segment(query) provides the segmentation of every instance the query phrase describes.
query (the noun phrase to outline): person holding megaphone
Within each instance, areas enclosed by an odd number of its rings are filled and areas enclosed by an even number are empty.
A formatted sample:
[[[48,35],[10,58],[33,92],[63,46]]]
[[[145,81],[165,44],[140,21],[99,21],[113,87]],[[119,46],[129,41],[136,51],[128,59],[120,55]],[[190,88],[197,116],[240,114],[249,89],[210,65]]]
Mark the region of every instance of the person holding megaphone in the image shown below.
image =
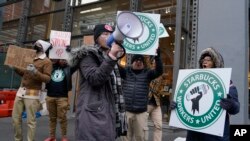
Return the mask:
[[[106,42],[109,37],[113,31],[113,29],[110,25],[104,24],[100,24],[95,26],[94,31],[94,36],[95,46],[87,46],[85,45],[79,48],[72,48],[70,54],[69,53],[70,58],[68,62],[71,67],[78,66],[80,73],[80,92],[77,98],[76,113],[76,121],[75,140],[100,141],[115,141],[116,138],[126,133],[125,113],[123,97],[121,87],[121,80],[119,72],[118,67],[116,66],[118,59],[117,55],[124,52],[121,48],[116,42],[112,43],[111,47],[107,46]]]

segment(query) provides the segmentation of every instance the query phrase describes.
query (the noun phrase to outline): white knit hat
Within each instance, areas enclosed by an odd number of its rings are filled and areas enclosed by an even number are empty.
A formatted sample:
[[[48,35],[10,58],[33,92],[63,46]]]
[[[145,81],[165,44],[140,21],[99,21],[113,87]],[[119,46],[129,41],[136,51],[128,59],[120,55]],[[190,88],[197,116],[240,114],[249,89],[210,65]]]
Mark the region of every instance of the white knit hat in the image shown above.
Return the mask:
[[[36,45],[40,47],[43,46],[42,47],[44,52],[48,51],[46,50],[52,45],[50,43],[42,40],[37,40],[35,44]],[[41,45],[42,46],[40,46],[40,45]]]

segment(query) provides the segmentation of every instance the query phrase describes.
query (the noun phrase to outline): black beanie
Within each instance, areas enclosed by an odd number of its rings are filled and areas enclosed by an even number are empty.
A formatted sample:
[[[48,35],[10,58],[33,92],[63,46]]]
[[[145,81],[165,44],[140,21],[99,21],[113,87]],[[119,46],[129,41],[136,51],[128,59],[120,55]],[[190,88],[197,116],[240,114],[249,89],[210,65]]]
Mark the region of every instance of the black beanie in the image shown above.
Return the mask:
[[[131,65],[135,60],[141,60],[144,64],[144,56],[142,55],[137,54],[133,56],[131,61]]]
[[[96,25],[94,29],[94,39],[95,43],[97,43],[97,39],[103,32],[107,32],[112,33],[113,31],[112,27],[110,25],[104,24],[98,24],[100,25]]]

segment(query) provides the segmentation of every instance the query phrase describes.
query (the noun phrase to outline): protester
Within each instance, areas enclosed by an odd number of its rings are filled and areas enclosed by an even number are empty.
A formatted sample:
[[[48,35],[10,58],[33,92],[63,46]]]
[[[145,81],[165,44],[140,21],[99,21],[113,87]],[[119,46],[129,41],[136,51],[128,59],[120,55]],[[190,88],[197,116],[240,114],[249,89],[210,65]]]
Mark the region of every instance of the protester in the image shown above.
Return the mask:
[[[168,74],[164,73],[162,75],[152,81],[151,81],[150,85],[149,94],[148,110],[149,116],[151,119],[154,125],[153,137],[153,141],[161,141],[162,139],[162,117],[161,102],[160,97],[163,95],[164,87],[166,84],[167,79],[167,75]]]
[[[57,119],[59,120],[61,129],[61,134],[62,136],[61,141],[68,141],[67,136],[67,111],[69,108],[68,93],[72,88],[72,84],[71,77],[75,69],[68,66],[66,60],[62,59],[54,59],[52,60],[53,64],[53,68],[51,77],[51,81],[46,85],[47,93],[46,103],[49,114],[49,130],[50,136],[46,139],[43,141],[56,141],[56,133]]]
[[[35,113],[39,110],[41,106],[39,100],[39,96],[41,92],[42,82],[48,83],[50,81],[50,77],[52,69],[52,62],[46,57],[45,52],[51,44],[42,40],[38,40],[34,45],[34,49],[36,50],[36,56],[34,60],[33,64],[29,64],[26,69],[24,68],[18,67],[14,67],[15,72],[19,74],[22,78],[20,87],[16,95],[12,115],[14,130],[14,137],[15,141],[21,141],[23,140],[22,133],[22,113],[25,109],[27,113],[27,127],[28,125],[27,134],[27,141],[34,141],[36,125],[36,120]]]
[[[187,136],[186,141],[230,141],[230,136],[229,131],[230,133],[229,125],[230,127],[230,120],[229,122],[230,115],[234,115],[238,113],[240,109],[240,104],[238,100],[238,93],[236,88],[233,84],[231,80],[230,83],[229,94],[227,94],[227,98],[221,98],[220,105],[223,109],[225,109],[227,113],[226,116],[225,122],[224,133],[223,137],[221,137],[204,133],[188,130],[187,132]],[[222,57],[220,53],[215,50],[215,49],[211,47],[203,50],[199,59],[199,67],[204,69],[205,68],[223,68],[224,66],[224,62]],[[171,109],[172,109],[176,108],[176,104],[177,103],[173,102],[171,104]]]
[[[77,98],[76,113],[76,121],[75,140],[78,141],[82,140],[91,141],[115,141],[115,138],[119,136],[124,133],[126,129],[125,118],[124,102],[121,89],[121,80],[117,66],[117,56],[122,50],[118,44],[113,43],[110,49],[106,44],[107,39],[113,31],[112,27],[105,24],[95,25],[94,32],[94,39],[95,43],[96,43],[94,47],[88,46],[83,46],[79,48],[73,49],[72,48],[69,63],[73,66],[78,66],[80,70],[80,92]]]
[[[149,89],[149,85],[151,81],[161,75],[163,71],[163,68],[162,63],[160,57],[160,51],[158,48],[157,54],[159,55],[155,56],[155,61],[156,65],[155,69],[149,69],[145,67],[145,62],[144,57],[143,55],[139,55],[137,54],[132,57],[132,61],[131,62],[132,66],[128,66],[124,68],[120,67],[119,68],[121,76],[122,77],[124,82],[123,85],[123,91],[125,99],[125,104],[126,114],[128,125],[128,129],[127,136],[123,138],[126,141],[133,141],[133,137],[136,141],[147,141],[148,139],[148,116],[147,109]]]

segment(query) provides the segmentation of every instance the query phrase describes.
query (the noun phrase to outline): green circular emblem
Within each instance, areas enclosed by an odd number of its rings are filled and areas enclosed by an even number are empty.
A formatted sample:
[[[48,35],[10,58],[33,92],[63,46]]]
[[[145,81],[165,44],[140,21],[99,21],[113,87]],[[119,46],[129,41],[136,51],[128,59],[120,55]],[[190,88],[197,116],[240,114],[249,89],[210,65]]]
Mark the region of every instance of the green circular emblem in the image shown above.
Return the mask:
[[[57,69],[59,70],[55,70],[52,74],[52,75],[51,79],[55,82],[60,82],[64,80],[65,76],[65,75],[62,69]]]
[[[161,26],[159,29],[159,36],[163,34],[164,32],[164,30]]]
[[[123,43],[123,45],[126,49],[130,51],[143,52],[151,48],[156,43],[158,36],[158,27],[157,27],[155,22],[149,17],[142,14],[137,14],[137,15],[143,23],[144,31],[142,35],[137,42],[131,39],[126,38]]]
[[[208,127],[218,120],[223,111],[220,105],[220,98],[225,97],[226,93],[225,86],[223,82],[218,75],[211,71],[206,70],[198,70],[184,78],[180,85],[176,90],[177,93],[175,97],[175,100],[177,104],[176,112],[179,119],[184,125],[190,128],[197,129],[202,129]]]

